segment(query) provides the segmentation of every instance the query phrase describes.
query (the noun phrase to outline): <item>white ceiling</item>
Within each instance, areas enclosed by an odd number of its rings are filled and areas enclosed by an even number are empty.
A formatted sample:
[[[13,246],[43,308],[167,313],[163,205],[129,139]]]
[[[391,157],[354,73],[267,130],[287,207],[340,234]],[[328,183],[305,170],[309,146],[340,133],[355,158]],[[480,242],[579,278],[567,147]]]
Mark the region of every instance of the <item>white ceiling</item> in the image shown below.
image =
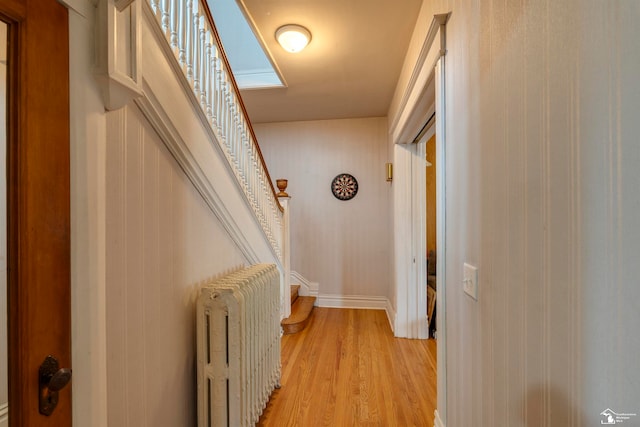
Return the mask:
[[[288,87],[282,88],[243,90],[242,95],[252,122],[257,123],[325,119],[386,116],[421,4],[423,0],[236,0],[244,7]],[[277,28],[290,23],[300,24],[312,32],[312,40],[305,50],[296,54],[286,52],[277,43],[274,35]]]

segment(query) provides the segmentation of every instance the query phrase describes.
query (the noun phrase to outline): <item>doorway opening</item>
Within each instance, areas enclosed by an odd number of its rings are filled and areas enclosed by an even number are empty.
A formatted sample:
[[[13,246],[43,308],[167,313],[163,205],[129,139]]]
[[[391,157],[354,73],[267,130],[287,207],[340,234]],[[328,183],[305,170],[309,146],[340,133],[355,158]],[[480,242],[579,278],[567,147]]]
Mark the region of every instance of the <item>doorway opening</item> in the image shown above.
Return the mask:
[[[427,282],[427,321],[429,332],[429,338],[437,338],[437,312],[435,303],[437,294],[436,280],[437,276],[437,241],[436,236],[437,224],[436,205],[437,197],[436,176],[437,164],[435,146],[436,134],[427,140],[425,150],[426,169],[425,174],[426,178],[425,182],[426,190],[426,232]]]

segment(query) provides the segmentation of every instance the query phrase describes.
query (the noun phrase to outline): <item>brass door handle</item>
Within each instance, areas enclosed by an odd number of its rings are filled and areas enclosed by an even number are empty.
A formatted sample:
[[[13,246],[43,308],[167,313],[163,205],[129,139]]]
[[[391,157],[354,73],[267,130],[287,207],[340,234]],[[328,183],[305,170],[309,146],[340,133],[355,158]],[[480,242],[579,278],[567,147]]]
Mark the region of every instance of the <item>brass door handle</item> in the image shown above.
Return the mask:
[[[65,387],[71,380],[72,370],[68,368],[60,368],[58,360],[49,354],[44,360],[39,369],[39,412],[44,415],[48,416],[52,414],[57,405],[59,396],[59,391]]]

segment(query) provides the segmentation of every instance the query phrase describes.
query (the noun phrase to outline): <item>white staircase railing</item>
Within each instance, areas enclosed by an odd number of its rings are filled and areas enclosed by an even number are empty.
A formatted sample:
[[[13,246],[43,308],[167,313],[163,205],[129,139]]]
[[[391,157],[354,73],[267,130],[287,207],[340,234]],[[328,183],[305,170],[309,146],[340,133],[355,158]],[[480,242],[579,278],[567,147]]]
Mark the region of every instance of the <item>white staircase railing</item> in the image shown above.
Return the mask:
[[[238,89],[208,7],[205,3],[198,0],[147,0],[158,22],[216,137],[258,221],[278,258],[282,260],[282,245],[283,209],[279,202]]]

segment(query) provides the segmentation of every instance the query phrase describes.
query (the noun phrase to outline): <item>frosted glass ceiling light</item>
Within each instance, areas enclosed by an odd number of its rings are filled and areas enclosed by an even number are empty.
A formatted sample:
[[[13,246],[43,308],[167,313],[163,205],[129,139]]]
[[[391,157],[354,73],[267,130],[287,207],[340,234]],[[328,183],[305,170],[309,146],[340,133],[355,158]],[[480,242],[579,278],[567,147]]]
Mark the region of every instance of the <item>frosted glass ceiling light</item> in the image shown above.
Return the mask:
[[[299,25],[293,24],[289,24],[278,28],[275,34],[276,38],[279,43],[286,51],[294,53],[302,51],[307,45],[311,39],[311,33],[305,28]]]

